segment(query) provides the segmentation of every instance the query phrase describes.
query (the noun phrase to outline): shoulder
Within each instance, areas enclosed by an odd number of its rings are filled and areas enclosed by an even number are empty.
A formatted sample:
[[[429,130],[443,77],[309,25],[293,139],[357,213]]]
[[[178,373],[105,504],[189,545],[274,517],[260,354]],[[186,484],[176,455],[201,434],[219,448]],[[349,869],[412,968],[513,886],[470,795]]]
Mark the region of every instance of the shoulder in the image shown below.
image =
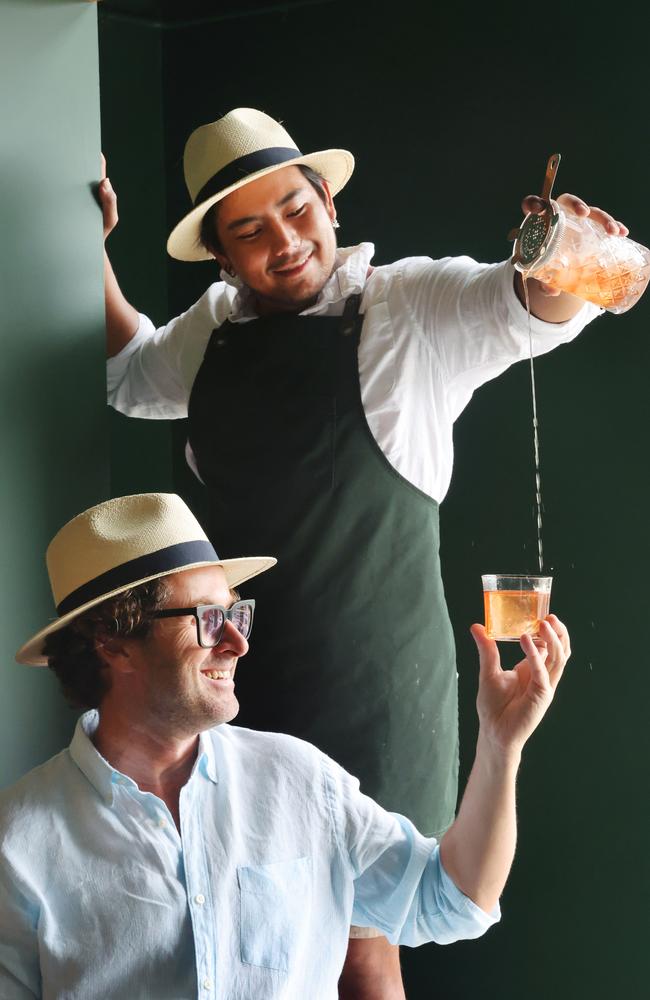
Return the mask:
[[[484,271],[489,265],[480,263],[467,255],[435,259],[427,256],[416,256],[403,258],[391,263],[375,266],[367,281],[367,287],[385,285],[401,281],[422,281],[467,280]]]
[[[217,752],[233,769],[243,776],[250,776],[255,784],[261,780],[279,786],[289,783],[293,785],[297,782],[309,786],[315,782],[322,783],[327,760],[325,755],[310,743],[286,734],[254,731],[240,726],[221,725],[210,731],[210,736]]]
[[[243,727],[224,724],[209,731],[211,739],[220,743],[222,747],[228,747],[232,752],[252,758],[275,760],[291,759],[295,758],[319,763],[326,757],[315,746],[296,737],[286,734],[253,730]]]
[[[183,325],[191,327],[192,323],[199,323],[206,321],[213,326],[222,324],[230,316],[237,293],[236,289],[222,281],[218,281],[211,284],[197,301],[185,312],[180,315],[177,319],[184,321]]]
[[[29,832],[29,827],[39,815],[50,820],[60,809],[65,810],[67,800],[70,794],[70,784],[74,779],[77,769],[72,763],[67,748],[43,764],[34,768],[12,785],[0,791],[0,835],[3,840],[13,834],[21,836]]]
[[[319,787],[329,802],[359,794],[359,780],[348,772],[325,753],[309,742],[287,734],[254,731],[242,727],[223,725],[211,730],[211,737],[218,742],[221,753],[231,757],[243,774],[254,776],[252,780],[283,784],[288,781],[296,788],[303,785],[314,791]]]

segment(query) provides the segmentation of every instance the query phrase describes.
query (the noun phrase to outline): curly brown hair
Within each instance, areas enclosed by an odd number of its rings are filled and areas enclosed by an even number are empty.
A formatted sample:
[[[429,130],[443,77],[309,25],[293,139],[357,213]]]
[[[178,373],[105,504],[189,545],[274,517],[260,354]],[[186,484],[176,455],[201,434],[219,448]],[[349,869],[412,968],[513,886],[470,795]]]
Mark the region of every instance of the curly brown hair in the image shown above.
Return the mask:
[[[45,641],[44,652],[48,659],[48,665],[58,678],[65,696],[75,708],[97,708],[110,687],[107,667],[97,650],[97,644],[114,637],[143,638],[150,632],[154,612],[162,609],[169,596],[165,578],[158,578],[127,590],[93,607],[73,620],[66,626],[48,636]]]

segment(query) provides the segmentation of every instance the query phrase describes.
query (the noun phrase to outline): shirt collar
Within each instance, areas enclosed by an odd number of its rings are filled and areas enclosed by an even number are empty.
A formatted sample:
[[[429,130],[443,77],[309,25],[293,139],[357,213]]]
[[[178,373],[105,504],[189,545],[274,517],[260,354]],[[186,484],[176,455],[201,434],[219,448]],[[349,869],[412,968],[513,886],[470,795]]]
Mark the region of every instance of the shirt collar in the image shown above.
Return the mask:
[[[99,754],[92,741],[92,737],[98,725],[99,717],[97,710],[93,709],[83,714],[78,720],[70,746],[70,754],[73,760],[106,802],[111,806],[113,801],[113,787],[114,779],[118,778],[127,781],[132,781],[118,772]]]
[[[375,251],[373,243],[365,242],[353,247],[336,249],[335,268],[314,305],[301,312],[300,315],[318,315],[326,312],[331,305],[363,290],[369,265]],[[237,291],[232,303],[229,318],[230,322],[243,322],[258,318],[254,308],[254,294],[237,276],[233,277],[222,269],[220,278]]]
[[[199,737],[199,747],[197,757],[196,769],[200,769],[203,774],[215,784],[217,784],[218,780],[215,757],[214,748],[209,730],[201,733]]]
[[[69,750],[73,760],[107,804],[113,805],[114,784],[137,786],[133,779],[119,771],[103,758],[94,745],[92,738],[99,722],[99,713],[93,709],[83,714],[78,720]],[[199,771],[214,783],[218,783],[214,750],[208,731],[199,735],[199,747],[196,761],[189,780]]]

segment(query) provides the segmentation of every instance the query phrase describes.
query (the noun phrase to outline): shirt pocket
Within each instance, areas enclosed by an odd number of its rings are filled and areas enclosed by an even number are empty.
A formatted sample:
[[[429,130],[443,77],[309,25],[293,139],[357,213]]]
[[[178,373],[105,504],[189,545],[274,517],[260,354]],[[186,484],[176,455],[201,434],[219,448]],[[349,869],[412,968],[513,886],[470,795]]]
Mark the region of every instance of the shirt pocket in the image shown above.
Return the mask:
[[[312,860],[308,857],[260,865],[237,867],[240,896],[240,937],[241,959],[245,964],[286,972],[291,968],[292,960],[300,951],[300,938],[308,922],[306,918],[311,906]]]

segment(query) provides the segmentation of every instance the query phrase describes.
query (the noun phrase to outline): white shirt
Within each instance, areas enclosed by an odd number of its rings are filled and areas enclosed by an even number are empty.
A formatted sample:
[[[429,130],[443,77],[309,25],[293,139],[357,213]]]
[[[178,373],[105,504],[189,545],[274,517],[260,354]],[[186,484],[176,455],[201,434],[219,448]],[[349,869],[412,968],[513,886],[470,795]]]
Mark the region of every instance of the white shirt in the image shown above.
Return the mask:
[[[341,315],[346,297],[363,291],[361,308],[364,318],[358,358],[362,402],[371,433],[391,465],[409,482],[440,503],[449,488],[453,462],[452,426],[478,387],[530,355],[528,317],[513,289],[513,267],[508,261],[490,265],[477,263],[467,256],[437,260],[424,257],[409,258],[377,267],[366,277],[375,246],[367,243],[337,252],[336,268],[314,305],[302,315]],[[224,321],[245,322],[255,318],[250,293],[222,272],[222,281],[214,283],[189,310],[157,330],[146,316],[141,316],[137,334],[108,365],[108,396],[110,404],[127,415],[155,419],[186,418],[189,395],[212,331]],[[537,356],[573,339],[601,310],[587,303],[577,316],[565,323],[550,324],[531,316],[533,352]]]
[[[180,796],[180,835],[164,802],[112,767],[97,751],[90,739],[99,718],[93,710],[80,718],[70,747],[0,794],[0,997],[4,1000],[213,1000],[336,1000],[338,979],[346,954],[350,923],[379,928],[394,943],[417,945],[432,939],[440,943],[479,936],[500,917],[499,908],[487,915],[457,889],[442,867],[436,840],[422,837],[406,818],[386,812],[359,791],[358,782],[312,746],[294,738],[222,725],[201,735],[196,765]]]

